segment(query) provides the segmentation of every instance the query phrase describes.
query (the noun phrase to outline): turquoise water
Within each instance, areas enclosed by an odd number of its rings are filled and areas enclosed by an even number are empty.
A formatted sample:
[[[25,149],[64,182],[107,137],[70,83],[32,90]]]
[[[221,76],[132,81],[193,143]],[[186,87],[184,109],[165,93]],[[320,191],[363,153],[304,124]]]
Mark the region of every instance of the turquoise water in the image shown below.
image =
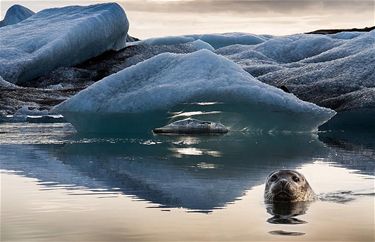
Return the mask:
[[[0,127],[1,211],[1,241],[201,241],[205,240],[246,241],[374,241],[374,197],[375,139],[371,133],[323,132],[315,134],[286,135],[238,133],[219,136],[155,136],[150,134],[127,137],[109,137],[79,136],[70,124],[58,124],[2,123]],[[303,204],[293,207],[267,207],[263,201],[264,180],[270,172],[283,168],[296,169],[305,175],[315,192],[319,194],[320,200],[309,204]]]

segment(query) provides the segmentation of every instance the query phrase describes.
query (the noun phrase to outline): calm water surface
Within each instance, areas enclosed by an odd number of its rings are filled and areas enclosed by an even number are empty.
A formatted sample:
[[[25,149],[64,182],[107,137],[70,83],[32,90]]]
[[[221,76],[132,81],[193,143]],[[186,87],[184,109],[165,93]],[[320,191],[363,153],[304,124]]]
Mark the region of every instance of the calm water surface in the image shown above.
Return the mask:
[[[212,241],[224,240],[233,241],[374,241],[374,199],[375,139],[372,133],[321,133],[312,135],[240,134],[200,137],[163,137],[154,135],[115,138],[78,136],[69,124],[19,124],[0,124],[1,213],[1,241]],[[305,175],[320,199],[316,202],[285,207],[266,206],[263,201],[264,180],[270,172],[282,168],[296,169]]]

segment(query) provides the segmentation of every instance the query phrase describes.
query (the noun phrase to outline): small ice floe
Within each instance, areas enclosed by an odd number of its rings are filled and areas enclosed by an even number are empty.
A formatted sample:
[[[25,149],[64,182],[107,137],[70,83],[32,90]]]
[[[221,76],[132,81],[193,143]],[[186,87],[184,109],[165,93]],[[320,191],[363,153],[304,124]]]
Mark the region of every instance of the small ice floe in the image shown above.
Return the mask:
[[[157,134],[223,134],[228,132],[229,130],[222,124],[209,121],[204,121],[195,119],[187,118],[187,119],[176,121],[163,127],[154,129],[153,132]]]
[[[327,193],[323,194],[319,194],[319,200],[329,202],[341,203],[345,203],[353,201],[358,197],[361,196],[375,196],[375,193],[372,191],[364,191],[360,192],[350,191],[338,191],[336,192]]]
[[[29,106],[25,105],[18,109],[14,114],[15,115],[0,115],[0,122],[10,122],[15,123],[19,122],[40,123],[59,123],[66,122],[62,115],[53,115],[49,114],[48,110],[40,110],[40,108],[35,106]]]
[[[48,110],[41,110],[37,107],[34,107],[25,105],[26,106],[23,106],[16,111],[15,116],[25,116],[38,115],[36,116],[46,115],[48,114]]]

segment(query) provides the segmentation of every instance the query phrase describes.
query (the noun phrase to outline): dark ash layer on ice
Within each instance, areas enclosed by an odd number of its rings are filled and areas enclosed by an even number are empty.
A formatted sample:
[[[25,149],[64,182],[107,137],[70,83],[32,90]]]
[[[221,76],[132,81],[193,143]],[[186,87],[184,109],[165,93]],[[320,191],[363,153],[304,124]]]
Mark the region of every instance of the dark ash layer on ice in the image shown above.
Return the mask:
[[[47,74],[23,84],[23,86],[18,86],[0,79],[0,114],[5,115],[13,115],[21,108],[27,106],[31,109],[44,110],[48,111],[54,106],[65,100],[99,80],[130,66],[159,54],[167,52],[174,53],[188,53],[196,51],[197,47],[190,42],[185,44],[155,46],[145,45],[136,45],[127,47],[119,51],[109,51],[97,57],[91,59],[83,63],[73,67],[61,67]]]

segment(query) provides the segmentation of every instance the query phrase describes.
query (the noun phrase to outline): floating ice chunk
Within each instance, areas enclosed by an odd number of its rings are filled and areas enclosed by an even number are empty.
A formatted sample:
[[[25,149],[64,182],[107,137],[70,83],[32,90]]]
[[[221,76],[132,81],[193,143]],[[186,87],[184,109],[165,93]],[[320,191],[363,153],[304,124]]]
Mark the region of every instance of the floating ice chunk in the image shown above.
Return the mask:
[[[254,129],[273,130],[312,131],[329,119],[336,113],[332,110],[320,107],[314,104],[301,101],[293,95],[286,93],[279,89],[260,82],[247,73],[234,63],[207,50],[201,50],[190,54],[178,54],[164,53],[130,67],[101,80],[54,108],[54,112],[60,113],[79,130],[83,132],[145,132],[162,125],[174,115],[170,112],[184,111],[185,112],[192,111],[190,115],[184,116],[206,117],[210,120],[219,120],[227,126],[237,128],[250,127]],[[203,106],[193,104],[201,102],[216,102],[216,105]]]
[[[50,115],[48,111],[48,110],[43,109],[42,111],[39,107],[35,106],[31,106],[25,105],[20,108],[16,111],[14,115],[8,115],[0,116],[0,122],[19,122],[40,123],[57,123],[66,122],[63,117],[62,115]]]
[[[4,115],[0,116],[0,122],[28,122],[30,118],[34,120],[40,119],[38,120],[40,120],[46,116],[49,116],[47,110],[41,110],[36,106],[32,106],[24,105],[16,111],[14,115]]]
[[[128,23],[126,15],[121,7],[117,4],[113,3],[80,7],[82,6],[72,6],[60,8],[47,9],[39,12],[18,24],[4,27],[0,32],[0,75],[9,82],[16,83],[22,83],[39,76],[60,66],[70,66],[81,62],[98,55],[108,50],[115,49],[122,49],[125,45],[128,27]]]
[[[221,134],[229,132],[228,131],[228,129],[223,125],[221,123],[217,123],[209,121],[205,121],[194,119],[188,118],[182,120],[176,121],[163,127],[154,129],[153,131],[154,133],[167,134],[210,134],[217,133]]]
[[[4,18],[1,22],[0,20],[0,27],[16,24],[28,18],[33,15],[34,15],[34,12],[27,8],[23,6],[16,4],[15,4],[8,9]]]

